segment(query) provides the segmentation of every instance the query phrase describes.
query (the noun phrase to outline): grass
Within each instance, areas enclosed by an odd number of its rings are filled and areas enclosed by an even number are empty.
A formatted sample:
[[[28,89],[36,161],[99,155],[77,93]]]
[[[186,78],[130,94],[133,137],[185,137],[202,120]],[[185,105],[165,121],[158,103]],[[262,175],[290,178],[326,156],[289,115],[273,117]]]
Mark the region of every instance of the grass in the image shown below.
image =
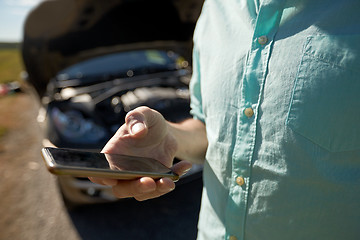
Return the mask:
[[[19,44],[17,43],[0,43],[0,84],[5,83],[16,81],[20,80],[20,74],[23,69],[23,67],[20,52]],[[6,126],[0,124],[0,138],[1,138],[6,134],[8,130]],[[6,104],[3,102],[1,102],[1,104]]]
[[[0,84],[2,83],[6,83],[10,82],[17,81],[20,79],[20,74],[23,69],[23,68],[20,51],[19,46],[19,44],[15,43],[0,43]]]
[[[0,126],[0,138],[6,134],[7,130],[7,128],[2,126]]]

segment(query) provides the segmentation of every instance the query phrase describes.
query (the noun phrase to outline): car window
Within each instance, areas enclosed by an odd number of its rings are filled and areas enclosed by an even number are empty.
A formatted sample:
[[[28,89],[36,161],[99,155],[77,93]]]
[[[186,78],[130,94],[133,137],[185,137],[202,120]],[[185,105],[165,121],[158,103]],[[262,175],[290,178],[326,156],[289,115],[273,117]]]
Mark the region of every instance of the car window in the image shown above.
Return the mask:
[[[58,73],[57,80],[83,79],[85,81],[91,81],[95,78],[107,80],[107,78],[122,77],[129,76],[129,70],[132,75],[138,75],[172,70],[176,70],[176,60],[180,57],[172,52],[170,52],[155,50],[141,50],[137,51],[131,51],[111,54],[87,60],[71,66]]]

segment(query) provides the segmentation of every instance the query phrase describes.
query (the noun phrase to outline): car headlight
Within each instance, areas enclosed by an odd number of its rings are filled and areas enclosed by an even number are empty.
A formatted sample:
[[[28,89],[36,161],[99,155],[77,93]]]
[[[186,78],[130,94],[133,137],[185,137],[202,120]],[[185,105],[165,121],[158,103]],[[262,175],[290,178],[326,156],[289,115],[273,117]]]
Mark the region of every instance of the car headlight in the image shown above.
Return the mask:
[[[89,144],[98,142],[103,139],[107,134],[105,128],[97,124],[89,118],[85,118],[83,114],[79,111],[75,110],[71,110],[62,112],[59,108],[53,107],[50,112],[50,117],[56,129],[60,135],[68,141],[71,142],[83,144]]]

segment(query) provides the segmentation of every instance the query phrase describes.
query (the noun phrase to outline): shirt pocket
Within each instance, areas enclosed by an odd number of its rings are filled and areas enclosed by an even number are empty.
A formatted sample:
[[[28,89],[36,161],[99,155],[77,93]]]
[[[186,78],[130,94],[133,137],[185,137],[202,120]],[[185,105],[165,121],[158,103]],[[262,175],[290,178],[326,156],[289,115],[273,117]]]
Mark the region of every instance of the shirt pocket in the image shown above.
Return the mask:
[[[327,150],[333,152],[348,151],[360,149],[360,82],[359,78],[360,74],[359,64],[360,60],[360,35],[352,35],[350,36],[318,36],[308,37],[304,47],[302,59],[297,74],[296,78],[289,110],[286,122],[291,129],[314,143]]]

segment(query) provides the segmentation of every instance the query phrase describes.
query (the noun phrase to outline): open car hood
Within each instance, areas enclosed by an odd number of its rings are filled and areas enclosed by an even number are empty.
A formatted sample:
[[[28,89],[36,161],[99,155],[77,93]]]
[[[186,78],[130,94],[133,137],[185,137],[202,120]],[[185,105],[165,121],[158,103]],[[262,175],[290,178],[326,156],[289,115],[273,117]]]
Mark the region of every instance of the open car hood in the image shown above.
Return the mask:
[[[84,60],[109,53],[137,49],[155,49],[174,50],[191,61],[192,37],[194,28],[204,0],[108,0],[104,1],[94,0],[48,0],[40,3],[28,16],[25,22],[22,49],[22,54],[29,81],[35,88],[39,96],[43,95],[49,80],[55,76],[59,71],[69,66]]]

